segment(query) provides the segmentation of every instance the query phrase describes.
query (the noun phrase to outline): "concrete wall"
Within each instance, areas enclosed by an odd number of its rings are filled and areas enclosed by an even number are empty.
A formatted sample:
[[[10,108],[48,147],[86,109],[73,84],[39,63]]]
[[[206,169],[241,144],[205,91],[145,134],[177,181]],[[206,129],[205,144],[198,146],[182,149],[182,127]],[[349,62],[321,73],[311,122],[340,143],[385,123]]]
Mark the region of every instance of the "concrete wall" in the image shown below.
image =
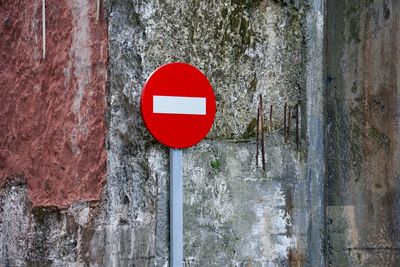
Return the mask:
[[[217,115],[212,131],[202,143],[195,147],[184,151],[185,202],[184,200],[185,260],[186,266],[239,266],[245,264],[263,266],[276,266],[305,263],[307,251],[307,213],[306,176],[307,146],[304,141],[306,129],[306,108],[304,32],[303,25],[307,11],[305,6],[272,1],[241,1],[223,2],[201,1],[109,1],[110,64],[109,70],[110,86],[110,112],[108,176],[107,192],[112,196],[109,201],[111,221],[124,221],[129,232],[134,236],[140,231],[144,241],[150,248],[147,264],[165,265],[168,258],[168,150],[157,144],[147,132],[140,117],[139,98],[144,81],[153,70],[160,65],[172,61],[185,61],[196,66],[206,74],[214,88],[217,99]],[[263,172],[256,167],[255,122],[259,94],[263,95],[267,105],[274,104],[273,131],[266,135],[267,172]],[[299,152],[295,149],[294,131],[288,144],[283,142],[283,106],[286,101],[293,107],[300,100],[302,104],[302,119],[303,133]],[[126,215],[117,211],[126,197],[128,201]],[[122,257],[120,248],[113,246],[111,250]],[[117,231],[121,226],[110,226]]]
[[[150,73],[161,64],[173,61],[183,61],[193,64],[206,74],[214,88],[217,100],[217,116],[211,132],[199,145],[184,151],[184,196],[185,266],[360,266],[394,266],[398,262],[397,129],[397,33],[399,5],[396,1],[321,1],[262,0],[258,1],[108,0],[101,2],[100,19],[96,21],[96,1],[61,1],[59,5],[47,0],[47,57],[41,60],[41,1],[0,1],[1,22],[0,101],[0,266],[167,266],[169,253],[168,192],[169,180],[168,149],[157,143],[146,130],[140,115],[139,100],[143,84]],[[259,93],[263,96],[265,107],[274,106],[272,131],[266,131],[266,172],[256,165],[255,128]],[[283,104],[300,106],[300,143],[297,149],[293,115],[290,137],[286,143],[283,137]]]
[[[399,149],[398,144],[399,128],[398,124],[399,104],[398,88],[399,84],[399,19],[400,5],[398,1],[384,0],[380,1],[328,1],[327,32],[327,74],[326,81],[327,133],[328,139],[327,168],[328,180],[326,186],[327,258],[330,266],[396,266],[400,262],[399,247],[399,204],[398,200],[399,176]]]
[[[309,125],[315,125],[313,117],[308,121],[308,114],[320,114],[320,106],[307,105],[308,98],[321,90],[319,84],[305,79],[307,71],[321,78],[321,60],[315,59],[316,66],[307,63],[306,58],[315,52],[322,53],[322,46],[318,43],[313,51],[306,51],[305,35],[309,34],[310,40],[322,39],[320,21],[313,21],[309,7],[299,2],[269,1],[218,2],[202,1],[102,1],[100,21],[95,20],[96,3],[66,2],[59,5],[47,2],[47,58],[41,59],[40,0],[28,5],[11,1],[2,2],[3,14],[7,18],[2,29],[4,36],[1,45],[9,54],[3,53],[2,76],[10,90],[2,89],[5,111],[2,116],[2,134],[23,140],[7,138],[1,143],[3,188],[0,193],[0,264],[8,266],[80,265],[103,266],[165,266],[168,261],[169,246],[168,235],[168,150],[157,143],[144,128],[139,109],[139,99],[144,81],[157,66],[172,61],[185,61],[196,66],[206,74],[214,88],[217,99],[217,116],[212,130],[206,139],[197,146],[184,151],[185,201],[185,265],[190,266],[252,265],[263,266],[300,266],[311,262],[310,255],[321,255],[319,225],[311,235],[312,221],[322,219],[317,209],[321,194],[311,201],[309,187],[313,178],[319,152],[313,148],[309,157],[305,138],[316,140],[320,131],[318,122],[316,132],[309,134]],[[267,117],[270,104],[274,105],[273,128],[266,136],[267,171],[263,172],[256,164],[255,126],[259,93],[264,97]],[[70,148],[72,159],[63,154],[56,156],[70,164],[62,167],[76,173],[64,176],[54,170],[52,157],[30,155],[29,147],[40,148],[42,156],[58,152],[58,142],[52,143],[52,133],[63,129],[61,144]],[[283,139],[283,108],[285,102],[293,109],[296,104],[300,104],[300,145],[296,147],[293,115],[290,137],[286,144]],[[53,109],[60,108],[60,116],[51,120],[41,114],[8,107],[12,99],[37,99],[29,106],[53,114]],[[21,133],[14,130],[13,124],[31,113],[31,121],[43,126],[37,129],[37,137],[48,142],[37,144],[30,136],[25,140],[23,136],[29,129],[21,126]],[[108,109],[105,113],[102,95],[92,108],[89,98],[105,92],[104,58],[107,54],[104,44],[106,21],[108,29]],[[37,52],[32,54],[32,64],[50,67],[38,84],[31,75],[25,47]],[[37,90],[32,91],[26,83],[18,83],[18,87],[12,87],[12,79],[18,79],[12,70],[16,56],[21,58],[19,71]],[[105,185],[103,173],[90,171],[94,167],[102,169],[105,151],[107,155],[107,176]],[[21,47],[22,53],[7,48],[11,39]],[[85,150],[87,144],[97,144],[100,150]],[[64,199],[53,193],[55,189],[66,191]],[[107,137],[104,143],[104,120],[108,123]],[[318,240],[311,250],[306,244],[311,240]],[[43,158],[43,163],[24,163]],[[96,80],[94,73],[101,73],[102,80]],[[18,142],[19,149],[9,149]],[[322,186],[318,181],[312,188]],[[86,197],[87,192],[96,192]]]

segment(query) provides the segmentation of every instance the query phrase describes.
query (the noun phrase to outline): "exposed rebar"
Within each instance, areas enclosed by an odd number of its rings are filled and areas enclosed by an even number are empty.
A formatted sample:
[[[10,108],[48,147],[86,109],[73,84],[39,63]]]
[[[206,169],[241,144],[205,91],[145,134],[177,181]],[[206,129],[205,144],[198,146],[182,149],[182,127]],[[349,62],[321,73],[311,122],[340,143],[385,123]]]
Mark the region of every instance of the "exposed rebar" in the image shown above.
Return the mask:
[[[284,123],[283,128],[284,142],[288,141],[286,139],[286,126],[287,128],[286,124],[286,120],[287,108],[287,103],[285,103],[284,106]]]
[[[266,168],[265,165],[265,154],[264,137],[264,119],[263,102],[261,94],[260,97],[260,118],[261,124],[260,122],[261,142],[261,146],[262,160],[262,164],[263,170],[264,172]]]
[[[291,120],[291,108],[289,105],[288,110],[288,118],[286,132],[286,140],[290,140],[289,138],[290,134]]]
[[[270,105],[269,121],[269,131],[272,132],[273,125],[272,124],[273,105]]]
[[[256,137],[256,165],[258,168],[258,164],[259,148],[259,130],[260,126],[259,128],[260,120],[260,108],[258,105],[257,110],[257,120]]]
[[[260,146],[261,146],[262,167],[265,172],[266,167],[265,156],[264,135],[264,117],[263,102],[261,94],[259,96],[259,102],[257,112],[257,119],[256,146],[256,165],[258,168],[258,162]]]

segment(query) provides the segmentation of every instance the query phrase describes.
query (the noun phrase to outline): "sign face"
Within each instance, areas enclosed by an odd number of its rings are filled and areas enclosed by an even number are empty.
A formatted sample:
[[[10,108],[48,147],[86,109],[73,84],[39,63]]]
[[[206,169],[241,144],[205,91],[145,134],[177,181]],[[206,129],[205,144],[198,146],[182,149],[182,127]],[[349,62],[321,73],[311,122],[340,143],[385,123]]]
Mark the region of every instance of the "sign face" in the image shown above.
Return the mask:
[[[185,63],[170,63],[162,66],[152,73],[146,82],[143,89],[141,99],[141,108],[142,116],[146,126],[154,138],[163,144],[171,148],[184,148],[192,146],[201,141],[207,134],[211,128],[215,117],[216,109],[216,102],[213,90],[206,76],[193,66]]]

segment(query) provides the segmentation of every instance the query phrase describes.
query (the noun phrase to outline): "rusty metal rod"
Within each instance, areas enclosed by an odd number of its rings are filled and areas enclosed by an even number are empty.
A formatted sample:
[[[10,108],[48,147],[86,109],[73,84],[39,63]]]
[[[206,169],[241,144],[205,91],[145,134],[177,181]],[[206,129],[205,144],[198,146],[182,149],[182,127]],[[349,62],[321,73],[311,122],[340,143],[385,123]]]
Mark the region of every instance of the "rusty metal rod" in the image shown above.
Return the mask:
[[[260,124],[261,140],[262,164],[263,170],[264,172],[266,168],[265,155],[264,137],[264,120],[263,103],[262,97],[260,94],[260,119],[261,123]]]
[[[286,135],[286,139],[289,140],[290,140],[289,138],[290,134],[291,120],[291,108],[289,105],[288,110],[288,122]]]
[[[286,143],[286,121],[287,107],[287,103],[285,103],[284,106],[284,124],[283,128],[284,126],[283,130],[284,140]]]
[[[269,131],[272,132],[273,125],[272,124],[272,119],[273,109],[273,105],[270,105],[270,109],[269,120]]]
[[[260,120],[260,108],[258,105],[257,112],[257,123],[256,140],[256,167],[258,167],[258,163],[259,149],[259,130],[260,126],[259,128]]]

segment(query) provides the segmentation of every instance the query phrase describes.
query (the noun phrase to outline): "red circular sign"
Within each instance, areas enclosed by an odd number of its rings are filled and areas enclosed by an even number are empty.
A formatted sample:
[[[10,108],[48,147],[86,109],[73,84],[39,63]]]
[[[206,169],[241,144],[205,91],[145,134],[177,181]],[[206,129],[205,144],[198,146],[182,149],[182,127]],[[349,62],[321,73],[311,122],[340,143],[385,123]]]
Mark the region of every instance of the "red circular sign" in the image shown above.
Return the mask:
[[[194,145],[201,141],[207,134],[211,128],[215,117],[216,109],[216,104],[214,92],[208,80],[204,74],[194,67],[185,63],[169,63],[160,67],[151,74],[144,86],[141,98],[141,106],[142,116],[146,126],[154,138],[166,146],[173,148],[186,148]]]

